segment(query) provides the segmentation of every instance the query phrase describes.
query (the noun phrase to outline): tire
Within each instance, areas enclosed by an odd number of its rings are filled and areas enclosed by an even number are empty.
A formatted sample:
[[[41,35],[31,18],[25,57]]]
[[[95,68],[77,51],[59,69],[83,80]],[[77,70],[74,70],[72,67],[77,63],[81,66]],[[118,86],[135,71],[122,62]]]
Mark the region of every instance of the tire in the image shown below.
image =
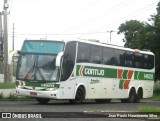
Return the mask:
[[[139,103],[142,97],[143,97],[143,93],[141,88],[139,89],[138,90],[136,96],[135,103]]]
[[[135,90],[134,88],[131,88],[128,99],[127,100],[128,103],[134,103],[136,99],[136,95]]]
[[[79,104],[83,102],[85,98],[85,91],[83,87],[81,85],[77,90],[76,94],[75,99],[71,100],[69,100],[70,103],[75,104]]]
[[[96,103],[109,103],[111,100],[112,99],[95,99]]]
[[[50,100],[51,99],[45,98],[36,98],[37,101],[41,104],[47,104]]]

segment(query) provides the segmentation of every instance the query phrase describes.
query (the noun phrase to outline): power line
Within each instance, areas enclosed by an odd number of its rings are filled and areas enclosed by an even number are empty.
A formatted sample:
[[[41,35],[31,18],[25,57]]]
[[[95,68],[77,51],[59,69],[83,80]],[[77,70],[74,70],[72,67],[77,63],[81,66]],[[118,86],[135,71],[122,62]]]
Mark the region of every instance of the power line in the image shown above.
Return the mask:
[[[111,22],[111,23],[108,24],[93,30],[94,31],[90,31],[93,32],[100,29],[104,28],[108,26],[112,26],[115,22],[124,20],[128,17],[132,16],[136,16],[140,14],[141,14],[147,10],[151,9],[152,8],[156,6],[154,4],[158,2],[160,0],[157,1],[152,3],[143,8],[138,10],[135,12],[134,12],[131,14],[122,18],[118,19],[116,19],[116,20]],[[152,5],[154,6],[151,6]],[[137,15],[137,13],[138,13],[138,14]]]
[[[109,12],[114,10],[115,8],[115,10],[120,8],[124,6],[125,5],[127,5],[132,1],[134,0],[127,1],[127,2],[126,4],[126,0],[124,0],[122,1],[110,8],[106,8],[108,9],[95,16],[91,18],[84,22],[83,22],[80,24],[70,28],[60,33],[63,33],[73,30],[73,29],[81,27],[87,24],[97,20],[102,18],[99,17],[102,16],[107,13],[109,13]],[[94,19],[97,18],[99,19]]]
[[[49,35],[47,36],[52,35],[79,35],[83,34],[81,35],[88,34],[96,34],[107,33],[105,32],[91,32],[87,33],[77,33],[63,34],[43,34],[45,33],[37,34],[26,34],[28,33],[24,34],[26,33],[22,34],[14,34],[15,35],[19,36],[17,35],[21,36],[22,35],[22,36],[27,35],[34,35],[32,36],[36,35],[34,36],[41,35]],[[9,33],[9,35],[10,35],[10,34]]]

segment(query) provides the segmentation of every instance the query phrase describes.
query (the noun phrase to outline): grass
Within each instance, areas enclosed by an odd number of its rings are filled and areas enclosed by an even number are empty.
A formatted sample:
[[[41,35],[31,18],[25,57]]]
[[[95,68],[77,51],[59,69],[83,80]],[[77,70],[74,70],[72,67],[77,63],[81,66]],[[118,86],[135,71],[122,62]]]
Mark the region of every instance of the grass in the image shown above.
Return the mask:
[[[156,112],[160,112],[160,107],[156,107],[146,106],[145,107],[141,107],[139,110],[139,112],[150,112],[151,113]]]
[[[160,84],[156,83],[154,85],[154,95],[160,95]]]
[[[16,86],[15,82],[13,83],[0,83],[0,89],[14,89]]]
[[[153,93],[153,95],[150,99],[154,101],[160,101],[160,84],[156,83],[155,82]]]
[[[155,95],[155,94],[150,98],[148,99],[151,99],[153,101],[160,101],[160,95]]]
[[[154,101],[160,101],[160,84],[155,83],[154,88],[154,92],[153,90],[154,95],[150,98],[148,98]],[[150,112],[151,113],[156,112],[160,112],[160,107],[146,106],[142,107],[139,109],[139,112]]]

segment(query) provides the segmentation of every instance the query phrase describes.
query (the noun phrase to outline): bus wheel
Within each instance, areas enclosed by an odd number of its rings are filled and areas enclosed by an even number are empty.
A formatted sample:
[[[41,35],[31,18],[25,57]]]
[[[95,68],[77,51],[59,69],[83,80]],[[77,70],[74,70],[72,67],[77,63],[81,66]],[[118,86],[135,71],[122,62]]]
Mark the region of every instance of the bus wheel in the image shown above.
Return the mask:
[[[85,92],[84,87],[80,86],[77,90],[76,94],[75,99],[71,100],[68,101],[73,104],[77,103],[78,104],[83,102],[85,98]]]
[[[139,88],[137,92],[135,102],[138,103],[140,102],[140,100],[143,96],[142,88]]]
[[[96,103],[109,103],[111,100],[112,99],[95,99]]]
[[[41,104],[47,104],[50,100],[51,99],[45,98],[36,98],[37,101]]]
[[[134,103],[135,101],[136,96],[135,91],[135,89],[133,88],[131,88],[128,99],[127,100],[128,103]]]

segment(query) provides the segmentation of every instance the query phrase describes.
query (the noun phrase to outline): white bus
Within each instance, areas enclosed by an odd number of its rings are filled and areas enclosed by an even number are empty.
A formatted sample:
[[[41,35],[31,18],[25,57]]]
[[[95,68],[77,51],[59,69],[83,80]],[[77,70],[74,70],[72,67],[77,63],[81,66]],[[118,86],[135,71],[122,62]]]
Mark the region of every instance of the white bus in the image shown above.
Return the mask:
[[[43,104],[48,102],[52,99],[64,99],[69,100],[70,103],[81,103],[87,99],[94,99],[98,103],[104,103],[109,102],[113,99],[119,99],[123,102],[130,102],[128,103],[140,102],[140,98],[148,98],[153,95],[154,75],[155,72],[154,59],[155,58],[153,53],[149,51],[143,51],[126,48],[121,47],[97,42],[89,41],[78,40],[72,41],[60,41],[38,40],[25,40],[23,44],[22,48],[19,52],[19,57],[17,67],[17,72],[16,77],[18,81],[16,81],[16,94],[22,96],[35,97],[38,102]]]

